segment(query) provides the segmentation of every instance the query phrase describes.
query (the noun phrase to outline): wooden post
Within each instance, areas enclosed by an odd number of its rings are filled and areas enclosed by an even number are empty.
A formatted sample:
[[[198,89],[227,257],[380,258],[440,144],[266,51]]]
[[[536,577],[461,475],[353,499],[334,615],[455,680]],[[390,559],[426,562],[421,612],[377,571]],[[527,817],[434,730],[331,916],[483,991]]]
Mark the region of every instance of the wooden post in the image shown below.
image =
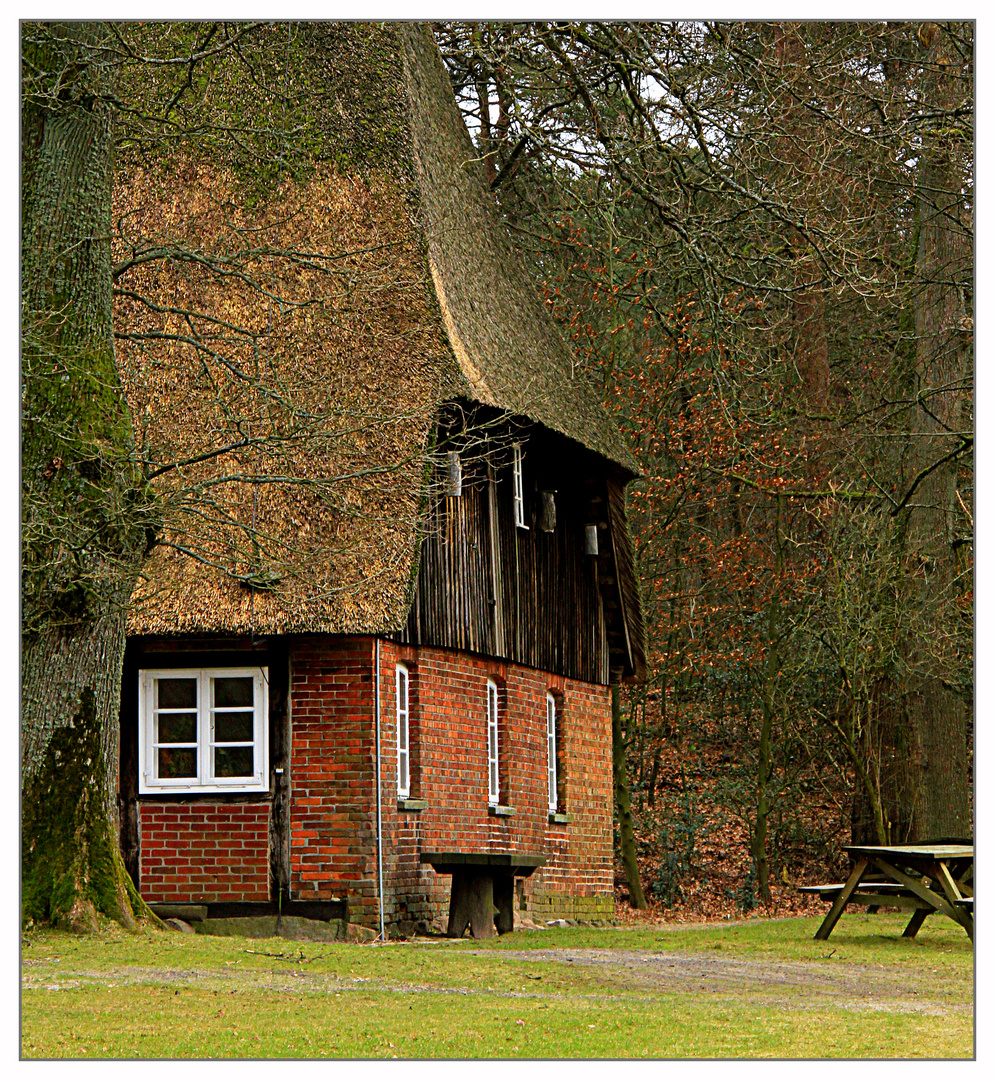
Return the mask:
[[[490,873],[479,873],[469,869],[464,871],[454,869],[447,932],[447,937],[462,938],[468,924],[475,940],[493,937],[495,932],[494,919],[495,910],[493,880]]]
[[[497,911],[494,921],[497,932],[501,934],[513,931],[514,925],[514,875],[510,874],[496,874],[493,878],[493,901]]]
[[[834,927],[859,882],[868,866],[869,861],[866,857],[858,860],[846,883],[834,902],[829,912],[815,934],[815,940],[826,940]]]

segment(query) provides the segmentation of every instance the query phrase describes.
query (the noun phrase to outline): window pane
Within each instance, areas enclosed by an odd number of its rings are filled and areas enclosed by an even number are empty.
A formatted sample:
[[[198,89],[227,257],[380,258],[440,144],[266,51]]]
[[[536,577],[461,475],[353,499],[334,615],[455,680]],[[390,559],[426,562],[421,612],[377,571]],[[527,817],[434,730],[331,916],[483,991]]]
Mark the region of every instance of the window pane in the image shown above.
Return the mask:
[[[158,691],[158,700],[157,707],[161,709],[170,708],[196,708],[197,702],[197,680],[193,678],[160,678],[156,680]]]
[[[398,669],[397,674],[397,704],[398,710],[406,712],[408,707],[408,698],[407,673],[402,669]]]
[[[409,790],[409,779],[408,758],[406,753],[401,753],[398,759],[398,790],[400,794],[406,795]]]
[[[253,677],[220,677],[212,680],[214,688],[214,708],[237,707],[252,707],[254,703],[253,698]]]
[[[163,779],[173,779],[184,778],[197,779],[197,748],[185,748],[183,749],[158,749],[158,778]]]
[[[253,714],[249,712],[215,712],[214,717],[214,742],[253,742]]]
[[[249,777],[253,776],[254,756],[252,747],[227,747],[214,749],[214,775],[219,778],[238,777]]]
[[[158,714],[158,733],[157,743],[197,743],[197,713]]]

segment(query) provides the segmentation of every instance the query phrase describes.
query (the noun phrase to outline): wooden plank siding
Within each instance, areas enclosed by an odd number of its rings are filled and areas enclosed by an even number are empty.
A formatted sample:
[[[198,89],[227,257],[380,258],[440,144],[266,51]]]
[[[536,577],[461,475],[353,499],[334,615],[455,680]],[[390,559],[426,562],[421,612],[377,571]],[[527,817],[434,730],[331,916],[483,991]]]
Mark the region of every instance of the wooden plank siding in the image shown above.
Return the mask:
[[[632,557],[627,535],[617,540],[613,531],[625,528],[623,483],[610,479],[603,459],[535,427],[524,445],[523,480],[527,528],[515,527],[511,455],[491,452],[463,462],[463,484],[461,497],[434,496],[428,511],[415,594],[406,627],[395,637],[399,642],[464,650],[595,683],[607,684],[613,672],[635,675],[639,662],[625,620],[633,602],[639,618],[634,568],[618,573],[617,558]],[[539,528],[543,490],[556,490],[556,525],[551,534]],[[599,524],[600,552],[597,557],[585,553],[585,525]]]

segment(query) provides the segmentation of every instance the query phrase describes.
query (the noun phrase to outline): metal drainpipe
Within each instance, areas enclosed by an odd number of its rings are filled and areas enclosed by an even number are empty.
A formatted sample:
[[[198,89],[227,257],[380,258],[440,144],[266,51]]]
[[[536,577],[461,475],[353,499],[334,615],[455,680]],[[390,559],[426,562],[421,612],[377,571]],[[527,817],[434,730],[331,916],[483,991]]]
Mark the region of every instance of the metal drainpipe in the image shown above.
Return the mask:
[[[386,940],[385,931],[383,891],[383,856],[382,811],[381,750],[380,666],[380,639],[375,638],[375,746],[376,762],[375,766],[376,786],[376,816],[379,912],[380,928],[380,940]]]

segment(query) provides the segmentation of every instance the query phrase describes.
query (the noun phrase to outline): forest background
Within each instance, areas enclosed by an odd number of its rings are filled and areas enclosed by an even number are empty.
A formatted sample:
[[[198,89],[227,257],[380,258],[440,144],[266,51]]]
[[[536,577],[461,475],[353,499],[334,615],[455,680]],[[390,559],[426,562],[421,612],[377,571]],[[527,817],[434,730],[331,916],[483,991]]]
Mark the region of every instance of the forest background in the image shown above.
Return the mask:
[[[510,228],[518,238],[585,375],[600,387],[645,470],[630,496],[650,636],[650,679],[623,692],[620,731],[625,767],[616,774],[619,898],[686,916],[800,907],[794,884],[845,870],[843,844],[972,837],[973,669],[973,150],[973,25],[965,23],[441,23],[436,29],[460,104]]]
[[[644,467],[629,499],[649,628],[650,678],[617,694],[616,784],[620,899],[685,916],[794,907],[794,882],[843,870],[843,843],[973,836],[974,400],[974,25],[901,21],[882,23],[589,22],[436,24],[435,33],[496,198],[574,352],[578,372],[598,387]],[[35,633],[21,675],[49,685],[59,625],[82,605],[93,628],[60,667],[94,680],[93,717],[114,716],[114,681],[101,674],[108,642],[123,641],[123,603],[153,521],[116,405],[110,322],[111,251],[80,244],[78,261],[49,273],[47,234],[66,225],[99,234],[81,211],[59,222],[45,211],[46,185],[64,164],[45,159],[47,124],[72,123],[86,145],[83,210],[103,205],[113,138],[110,79],[122,62],[94,63],[109,48],[136,72],[157,58],[83,31],[31,40],[39,61],[24,93],[22,161],[31,196],[22,203],[22,301],[37,317],[21,353],[39,422],[22,459],[22,511],[29,521],[22,608]],[[49,451],[65,412],[58,374],[67,358],[94,395],[73,459]],[[183,83],[160,78],[127,109],[137,146],[184,96]],[[219,23],[199,60],[249,43],[249,29]],[[86,869],[66,868],[80,880],[118,855],[95,825]],[[123,921],[138,902],[116,867],[106,880]],[[58,319],[66,281],[78,292],[75,323]],[[68,563],[46,557],[54,537],[76,553]],[[41,893],[50,889],[50,859],[39,857]],[[95,461],[115,483],[94,480]]]

